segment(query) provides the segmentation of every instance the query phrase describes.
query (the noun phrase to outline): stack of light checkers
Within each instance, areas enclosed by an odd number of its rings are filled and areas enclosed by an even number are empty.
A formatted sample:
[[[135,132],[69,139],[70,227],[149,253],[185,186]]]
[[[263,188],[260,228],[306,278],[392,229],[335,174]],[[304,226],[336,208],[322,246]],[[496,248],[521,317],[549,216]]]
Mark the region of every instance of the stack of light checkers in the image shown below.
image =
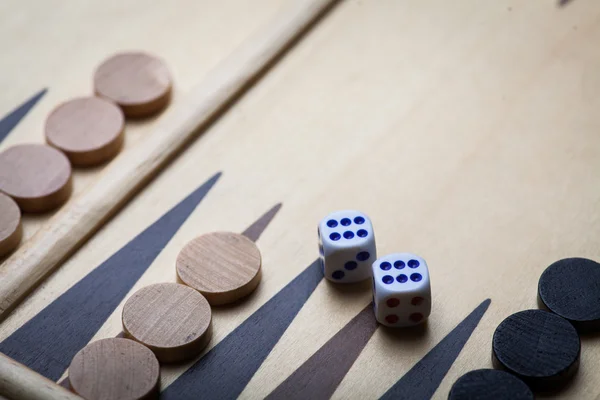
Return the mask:
[[[45,137],[48,145],[36,144],[24,144],[13,146],[0,153],[0,205],[6,206],[9,212],[0,218],[0,257],[9,253],[17,247],[21,239],[21,211],[34,213],[47,212],[58,208],[70,198],[72,191],[72,166],[88,167],[105,163],[115,157],[123,147],[125,117],[143,117],[152,115],[162,110],[169,102],[172,85],[169,71],[161,60],[143,53],[122,53],[108,59],[97,68],[94,77],[94,90],[96,96],[76,98],[61,104],[50,113],[45,124]],[[11,197],[15,205],[6,197]]]
[[[457,400],[478,398],[528,400],[534,398],[532,391],[550,393],[558,391],[567,385],[578,371],[581,347],[579,334],[583,335],[600,331],[600,264],[584,258],[568,258],[552,263],[542,274],[538,283],[538,305],[545,310],[527,310],[518,312],[510,316],[500,323],[494,334],[492,342],[492,356],[494,367],[503,371],[486,369],[469,372],[457,380],[450,391],[449,399]]]
[[[252,241],[243,235],[227,232],[215,232],[200,236],[187,244],[178,255],[176,262],[176,272],[180,283],[158,283],[142,288],[130,296],[123,307],[122,316],[123,329],[125,338],[111,338],[90,343],[75,356],[69,368],[69,378],[72,389],[86,399],[137,399],[158,398],[160,377],[160,363],[174,363],[186,361],[197,357],[209,343],[212,333],[212,307],[234,303],[252,293],[260,283],[262,259],[259,249]]]

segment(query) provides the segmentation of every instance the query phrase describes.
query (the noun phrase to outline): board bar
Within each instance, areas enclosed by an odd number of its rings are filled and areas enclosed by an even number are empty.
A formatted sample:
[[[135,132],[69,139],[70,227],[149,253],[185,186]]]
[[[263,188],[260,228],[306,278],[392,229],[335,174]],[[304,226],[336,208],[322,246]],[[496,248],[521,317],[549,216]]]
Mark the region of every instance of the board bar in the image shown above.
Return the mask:
[[[0,354],[0,397],[4,396],[9,399],[20,400],[82,400],[82,398],[64,388],[63,387],[31,370],[1,353]]]
[[[154,131],[139,144],[118,156],[107,168],[92,187],[68,204],[49,221],[30,241],[26,243],[0,267],[0,322],[27,296],[26,295],[61,264],[104,224],[162,168],[168,164],[196,135],[198,129],[204,127],[246,89],[338,0],[297,0],[283,10],[268,24],[245,41],[204,78],[183,101],[173,105]]]

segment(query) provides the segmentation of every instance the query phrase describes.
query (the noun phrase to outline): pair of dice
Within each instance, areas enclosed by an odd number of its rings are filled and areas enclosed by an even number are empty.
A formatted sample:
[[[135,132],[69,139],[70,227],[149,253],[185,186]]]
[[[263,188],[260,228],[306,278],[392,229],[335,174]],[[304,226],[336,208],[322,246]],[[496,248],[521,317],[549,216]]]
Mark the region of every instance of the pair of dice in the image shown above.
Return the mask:
[[[320,260],[324,275],[328,280],[338,283],[352,283],[372,278],[374,310],[377,321],[386,326],[399,327],[416,325],[426,320],[431,310],[431,294],[428,268],[424,259],[416,255],[408,253],[395,253],[377,258],[375,237],[371,220],[363,213],[351,210],[332,212],[320,222],[318,229]]]

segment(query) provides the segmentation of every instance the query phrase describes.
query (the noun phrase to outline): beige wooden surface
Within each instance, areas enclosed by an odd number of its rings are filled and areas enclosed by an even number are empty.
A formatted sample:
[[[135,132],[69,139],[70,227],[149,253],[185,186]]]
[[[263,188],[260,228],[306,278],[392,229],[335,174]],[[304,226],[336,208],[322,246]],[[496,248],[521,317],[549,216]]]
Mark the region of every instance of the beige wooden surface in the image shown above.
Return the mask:
[[[437,0],[345,0],[237,104],[0,325],[0,340],[6,337],[214,173],[222,169],[223,177],[132,290],[157,282],[175,281],[175,258],[185,243],[199,234],[216,230],[240,232],[275,203],[282,201],[284,207],[257,243],[263,255],[263,279],[256,294],[237,308],[214,311],[213,347],[317,257],[316,223],[330,211],[341,208],[361,209],[372,218],[381,254],[402,251],[416,252],[427,260],[432,278],[433,309],[427,334],[416,342],[400,343],[377,331],[338,389],[333,398],[377,398],[484,299],[493,299],[486,314],[434,397],[444,399],[455,379],[472,368],[491,367],[491,336],[498,323],[512,312],[535,307],[537,279],[545,267],[561,257],[580,256],[600,260],[598,216],[600,165],[600,4],[593,0],[574,0],[562,9],[552,0],[521,1]],[[274,15],[284,0],[177,1],[152,5],[141,1],[118,2],[12,1],[0,2],[0,115],[47,85],[51,91],[0,146],[42,141],[44,116],[62,100],[91,93],[92,69],[107,55],[126,49],[143,49],[163,57],[174,72],[176,101],[249,34]],[[261,398],[268,394],[365,306],[371,300],[369,291],[350,296],[321,283],[244,391],[242,399]],[[597,338],[583,338],[581,368],[574,386],[560,398],[594,399],[598,394],[600,342]],[[126,146],[134,146],[156,122],[148,121],[128,125]],[[121,330],[121,304],[95,338],[114,336]],[[80,193],[97,175],[97,169],[75,172],[75,190]],[[47,216],[24,218],[26,238],[31,236]],[[185,366],[163,368],[163,386],[185,370]]]
[[[145,134],[143,140],[120,154],[86,190],[77,196],[51,219],[23,246],[14,253],[0,268],[0,320],[4,319],[24,298],[36,286],[104,225],[136,194],[192,140],[196,138],[198,129],[203,129],[247,87],[312,24],[333,1],[329,0],[303,0],[292,3],[266,23],[259,31],[243,41],[235,50],[216,66],[192,89],[190,94],[174,105],[150,134]],[[45,147],[38,145],[23,145],[11,148],[5,152],[11,155],[18,149],[25,147]],[[40,207],[27,206],[22,202],[21,209],[25,211],[41,211]],[[127,111],[124,107],[125,114],[140,117],[140,111]],[[65,156],[53,150],[65,160],[70,174],[71,169]],[[169,75],[164,65],[159,61],[164,73]],[[97,87],[98,68],[95,75],[96,93]],[[68,187],[70,195],[72,186],[70,178]],[[14,190],[5,190],[7,194],[13,195]],[[169,94],[173,85],[169,82]]]

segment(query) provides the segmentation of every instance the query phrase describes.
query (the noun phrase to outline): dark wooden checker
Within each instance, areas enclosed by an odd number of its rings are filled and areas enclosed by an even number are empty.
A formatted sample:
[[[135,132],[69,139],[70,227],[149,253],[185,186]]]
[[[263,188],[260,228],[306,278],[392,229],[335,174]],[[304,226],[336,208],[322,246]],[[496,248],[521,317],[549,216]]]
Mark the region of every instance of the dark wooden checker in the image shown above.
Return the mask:
[[[472,369],[491,368],[492,335],[500,322],[513,313],[537,307],[538,280],[545,268],[561,258],[581,257],[600,262],[598,215],[600,200],[600,50],[600,4],[590,0],[555,1],[473,0],[375,1],[349,0],[340,1],[308,34],[123,209],[37,289],[0,325],[0,351],[55,381],[63,380],[72,357],[91,341],[116,336],[122,330],[120,308],[133,292],[152,283],[176,282],[176,254],[193,238],[213,231],[245,232],[262,251],[262,280],[255,292],[237,304],[213,309],[213,338],[202,358],[161,369],[161,390],[165,399],[197,398],[197,393],[213,393],[225,398],[293,397],[309,389],[334,398],[446,398],[454,381]],[[93,95],[93,70],[106,58],[121,51],[142,51],[164,59],[174,81],[170,108],[249,35],[268,21],[287,0],[204,2],[182,0],[177,7],[134,0],[123,4],[101,2],[66,8],[57,0],[27,4],[12,0],[0,6],[0,39],[3,55],[0,104],[0,152],[15,144],[44,142],[44,119],[57,105],[72,98]],[[341,288],[323,281],[318,264],[316,225],[330,211],[349,208],[362,210],[372,219],[380,254],[409,251],[426,258],[432,281],[432,313],[427,324],[416,329],[394,330],[374,326],[369,318],[370,283]],[[566,398],[595,399],[598,395],[600,342],[592,335],[582,336],[581,362],[575,380],[560,394]],[[141,144],[163,116],[127,123],[123,154]],[[103,168],[73,169],[74,197],[99,178]],[[49,214],[23,217],[23,247],[53,216]]]

